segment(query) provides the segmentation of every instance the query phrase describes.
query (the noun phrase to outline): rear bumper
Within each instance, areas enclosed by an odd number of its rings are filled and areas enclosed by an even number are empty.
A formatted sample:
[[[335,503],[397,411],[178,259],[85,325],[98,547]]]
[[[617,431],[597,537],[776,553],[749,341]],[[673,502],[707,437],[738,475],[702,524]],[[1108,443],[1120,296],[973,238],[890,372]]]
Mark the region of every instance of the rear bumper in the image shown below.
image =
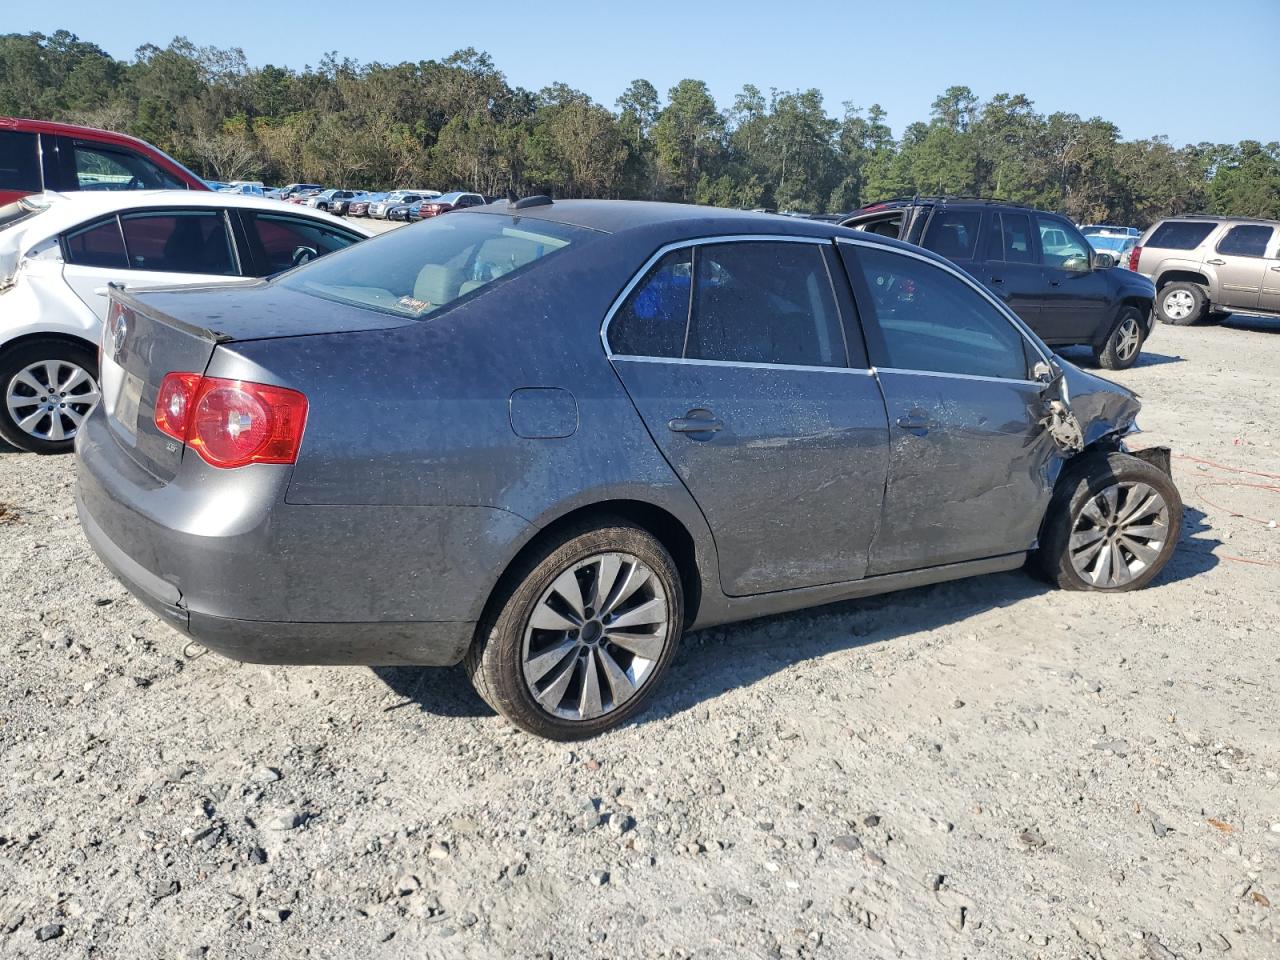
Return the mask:
[[[528,523],[504,511],[473,507],[297,506],[283,502],[289,468],[273,468],[253,474],[209,469],[197,458],[185,458],[177,477],[163,484],[135,464],[111,434],[100,409],[88,418],[78,435],[76,503],[86,536],[104,563],[130,591],[168,623],[213,650],[250,663],[454,665],[465,655],[490,588],[514,543],[522,539]]]

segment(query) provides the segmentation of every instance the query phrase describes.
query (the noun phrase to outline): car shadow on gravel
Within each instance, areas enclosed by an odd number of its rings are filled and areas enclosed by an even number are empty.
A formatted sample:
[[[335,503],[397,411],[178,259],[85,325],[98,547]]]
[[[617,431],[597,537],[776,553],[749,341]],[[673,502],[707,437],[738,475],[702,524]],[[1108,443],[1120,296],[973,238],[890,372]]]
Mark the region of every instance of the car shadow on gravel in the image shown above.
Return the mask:
[[[1056,349],[1057,354],[1075,365],[1105,378],[1110,377],[1112,372],[1096,364],[1088,347],[1065,347]],[[1180,363],[1185,361],[1184,356],[1168,355],[1144,350],[1130,369]]]
[[[651,706],[635,722],[674,715],[729,690],[747,686],[801,662],[861,646],[888,643],[907,635],[947,627],[964,630],[964,621],[993,609],[1010,607],[1054,589],[1023,570],[926,586],[688,633]],[[372,672],[402,699],[386,711],[415,707],[426,714],[462,718],[492,715],[492,711],[474,691],[462,668],[405,667],[375,667]],[[1200,575],[1220,562],[1212,552],[1221,541],[1201,536],[1211,530],[1202,511],[1185,507],[1179,550],[1151,586],[1159,587]]]
[[[1241,314],[1232,314],[1222,322],[1222,326],[1237,329],[1267,333],[1280,333],[1280,318]]]

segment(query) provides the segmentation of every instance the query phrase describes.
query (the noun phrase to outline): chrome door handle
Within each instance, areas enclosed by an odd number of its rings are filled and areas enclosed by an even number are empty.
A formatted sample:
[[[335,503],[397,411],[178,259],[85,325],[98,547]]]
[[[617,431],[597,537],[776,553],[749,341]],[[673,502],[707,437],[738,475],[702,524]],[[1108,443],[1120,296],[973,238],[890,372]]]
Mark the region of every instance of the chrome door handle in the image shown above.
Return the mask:
[[[1210,259],[1205,261],[1207,264],[1216,266],[1221,265],[1225,265],[1226,261],[1218,258]]]
[[[1276,265],[1278,266],[1273,266],[1269,269],[1276,272],[1280,272],[1280,265]]]
[[[704,409],[695,409],[689,411],[684,418],[674,418],[668,421],[668,427],[672,432],[688,434],[692,435],[702,433],[708,434],[717,432],[723,429],[723,423],[709,411]]]

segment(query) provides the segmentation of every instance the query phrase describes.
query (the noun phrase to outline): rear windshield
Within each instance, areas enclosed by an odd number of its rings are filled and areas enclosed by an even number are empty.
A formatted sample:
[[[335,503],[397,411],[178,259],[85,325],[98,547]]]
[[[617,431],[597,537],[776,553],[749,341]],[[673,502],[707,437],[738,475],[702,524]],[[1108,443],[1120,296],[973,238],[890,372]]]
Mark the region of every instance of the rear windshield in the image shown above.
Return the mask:
[[[532,268],[538,261],[595,235],[592,230],[557,223],[496,215],[469,213],[434,219],[360,243],[283,275],[279,282],[292,289],[335,301],[418,319],[504,276]]]
[[[1166,221],[1156,228],[1144,246],[1168,249],[1193,249],[1199,245],[1217,225],[1211,222],[1191,221]]]

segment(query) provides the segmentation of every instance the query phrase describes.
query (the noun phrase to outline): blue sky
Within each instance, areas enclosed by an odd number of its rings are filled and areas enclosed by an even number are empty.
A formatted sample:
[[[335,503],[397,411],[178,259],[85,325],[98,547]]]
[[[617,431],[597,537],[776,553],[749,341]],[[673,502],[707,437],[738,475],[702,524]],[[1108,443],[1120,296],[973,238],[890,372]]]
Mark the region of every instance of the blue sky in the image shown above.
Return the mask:
[[[644,76],[664,92],[683,77],[704,79],[723,108],[746,82],[780,89],[819,88],[833,116],[845,101],[882,104],[897,135],[908,122],[926,118],[932,99],[950,84],[968,85],[984,99],[998,92],[1024,92],[1046,113],[1059,110],[1111,119],[1126,138],[1166,134],[1173,142],[1280,140],[1280,0],[1230,0],[1207,5],[1201,0],[971,0],[928,0],[768,2],[558,0],[464,3],[313,0],[286,3],[228,1],[197,4],[63,0],[54,6],[9,2],[0,29],[7,32],[70,30],[126,60],[142,42],[164,44],[180,33],[199,45],[241,46],[251,63],[302,67],[331,50],[363,62],[438,59],[468,44],[489,52],[511,83],[536,90],[557,79],[584,90],[609,107],[632,79]]]

